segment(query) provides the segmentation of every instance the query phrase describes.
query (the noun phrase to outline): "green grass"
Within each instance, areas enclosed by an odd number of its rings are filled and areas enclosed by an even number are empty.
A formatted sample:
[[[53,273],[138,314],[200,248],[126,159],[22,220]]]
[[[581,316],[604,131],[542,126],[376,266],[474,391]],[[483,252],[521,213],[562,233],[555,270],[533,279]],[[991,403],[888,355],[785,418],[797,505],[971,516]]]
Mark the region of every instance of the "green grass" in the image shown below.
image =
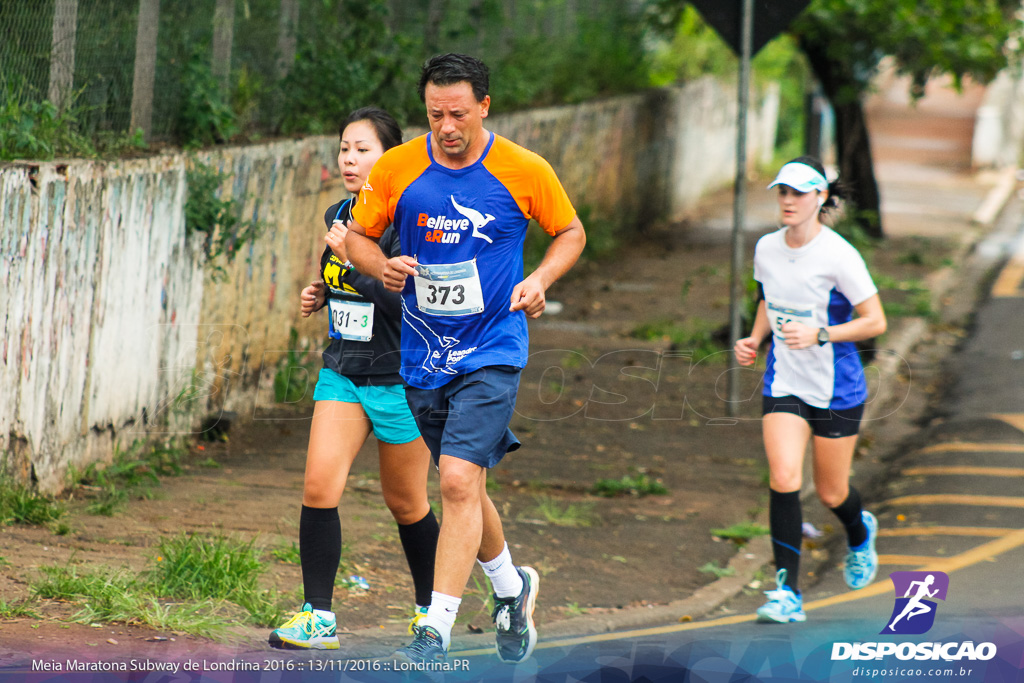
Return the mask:
[[[16,523],[41,526],[58,521],[67,512],[63,505],[49,498],[40,495],[25,487],[13,485],[4,485],[0,490],[0,524],[9,524]]]
[[[769,534],[769,529],[762,525],[751,522],[744,522],[725,528],[715,529],[711,529],[711,534],[717,537],[731,540],[740,544],[744,544],[753,538]]]
[[[713,574],[716,578],[720,578],[735,575],[735,569],[727,567],[723,568],[719,566],[714,562],[710,561],[697,569],[700,573]]]
[[[30,618],[39,618],[39,615],[28,606],[27,601],[16,601],[8,602],[0,598],[0,619],[9,619],[29,617]]]
[[[289,345],[287,353],[280,359],[273,381],[275,401],[281,403],[296,403],[312,401],[313,389],[315,382],[314,370],[316,363],[315,354],[311,354],[309,349],[300,349],[298,331],[292,327],[289,337]]]
[[[207,538],[182,533],[178,536],[163,540],[158,547],[158,554],[151,570],[151,580],[156,593],[163,596],[186,599],[197,599],[208,598],[230,600],[252,590],[264,568],[260,560],[261,550],[255,546],[255,539],[246,542],[222,536]]]
[[[535,496],[536,506],[529,511],[530,515],[556,526],[571,527],[575,528],[592,526],[599,521],[593,511],[594,503],[578,502],[580,503],[569,502],[564,504],[553,498],[546,496]]]
[[[301,563],[298,544],[293,541],[287,545],[283,543],[270,551],[271,556],[284,563],[297,565]]]
[[[265,568],[254,541],[245,542],[224,537],[204,538],[184,534],[161,542],[157,554],[143,572],[135,573],[127,568],[115,570],[85,571],[71,564],[40,567],[41,577],[30,584],[33,597],[66,601],[80,606],[70,619],[78,623],[112,622],[145,623],[159,629],[185,632],[204,637],[222,639],[228,635],[232,624],[247,623],[258,626],[278,626],[287,612],[283,604],[292,602],[294,596],[260,588],[257,581]]]
[[[659,481],[651,478],[644,472],[624,475],[621,479],[599,479],[591,489],[591,493],[605,497],[629,496],[642,497],[649,495],[664,495],[668,493],[668,489]]]
[[[693,317],[681,323],[665,318],[654,320],[639,324],[630,331],[630,337],[650,341],[669,341],[675,350],[692,351],[694,363],[719,354],[725,359],[724,348],[715,338],[715,333],[720,325],[701,318]]]

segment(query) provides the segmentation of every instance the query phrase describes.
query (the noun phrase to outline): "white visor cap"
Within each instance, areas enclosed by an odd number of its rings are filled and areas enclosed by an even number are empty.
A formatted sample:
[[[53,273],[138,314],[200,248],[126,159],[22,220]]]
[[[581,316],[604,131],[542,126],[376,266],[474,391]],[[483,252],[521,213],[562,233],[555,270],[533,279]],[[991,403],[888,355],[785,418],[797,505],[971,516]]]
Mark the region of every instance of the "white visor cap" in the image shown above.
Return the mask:
[[[828,189],[828,182],[826,178],[811,166],[801,163],[790,162],[784,165],[773,182],[766,189],[770,189],[778,185],[786,185],[800,192],[808,192],[812,190],[824,191]]]

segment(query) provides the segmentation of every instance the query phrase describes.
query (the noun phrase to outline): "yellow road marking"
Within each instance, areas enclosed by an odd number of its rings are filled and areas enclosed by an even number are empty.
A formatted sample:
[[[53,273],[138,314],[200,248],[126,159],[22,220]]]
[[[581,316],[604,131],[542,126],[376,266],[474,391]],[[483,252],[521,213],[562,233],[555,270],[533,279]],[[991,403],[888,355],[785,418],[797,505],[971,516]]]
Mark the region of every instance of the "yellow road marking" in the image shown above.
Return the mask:
[[[992,414],[990,417],[1006,422],[1020,431],[1024,432],[1024,414]]]
[[[1024,498],[1012,497],[953,494],[923,494],[898,497],[886,501],[887,505],[916,505],[941,504],[1002,507],[1024,508]]]
[[[1024,477],[1024,468],[981,467],[963,466],[953,466],[947,467],[934,466],[908,468],[901,473],[908,476],[929,475],[967,475],[1009,477]]]
[[[630,638],[638,638],[750,622],[755,620],[756,615],[738,615],[705,621],[585,636],[548,641],[537,644],[536,649],[546,649]],[[943,559],[932,558],[927,565],[919,567],[919,571],[941,571],[948,574],[995,557],[1024,545],[1024,529],[1013,531],[998,539],[985,543],[958,555]],[[804,607],[805,611],[811,611],[835,605],[889,593],[894,590],[891,579],[884,579],[857,591],[851,591],[808,603]],[[472,656],[493,654],[493,648],[470,650],[453,653],[449,656]]]
[[[921,449],[915,452],[923,454],[950,452],[992,452],[1015,453],[1024,453],[1024,444],[976,443],[960,442],[950,443],[938,444]]]
[[[907,527],[892,529],[879,529],[879,537],[885,537],[928,536],[933,535],[1002,537],[1014,532],[1015,529],[987,527],[947,527],[938,526],[934,527]]]
[[[1014,259],[1005,266],[994,284],[991,291],[992,296],[1000,298],[1024,296],[1024,291],[1021,290],[1021,285],[1024,280],[1024,262]]]

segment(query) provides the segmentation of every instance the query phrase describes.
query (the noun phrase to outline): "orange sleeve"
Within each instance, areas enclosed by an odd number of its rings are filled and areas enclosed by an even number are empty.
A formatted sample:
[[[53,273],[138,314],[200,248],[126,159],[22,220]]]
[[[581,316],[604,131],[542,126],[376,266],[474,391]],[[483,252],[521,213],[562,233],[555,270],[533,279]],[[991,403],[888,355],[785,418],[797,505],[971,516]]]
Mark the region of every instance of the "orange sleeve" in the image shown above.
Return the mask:
[[[576,215],[575,209],[550,164],[540,156],[497,135],[491,152],[485,160],[485,166],[509,191],[524,215],[535,220],[549,234],[553,235],[566,227]]]
[[[365,183],[353,205],[352,212],[354,220],[366,230],[367,235],[374,238],[379,238],[393,221],[396,206],[404,191],[430,165],[426,149],[426,136],[424,135],[387,151],[374,165]]]

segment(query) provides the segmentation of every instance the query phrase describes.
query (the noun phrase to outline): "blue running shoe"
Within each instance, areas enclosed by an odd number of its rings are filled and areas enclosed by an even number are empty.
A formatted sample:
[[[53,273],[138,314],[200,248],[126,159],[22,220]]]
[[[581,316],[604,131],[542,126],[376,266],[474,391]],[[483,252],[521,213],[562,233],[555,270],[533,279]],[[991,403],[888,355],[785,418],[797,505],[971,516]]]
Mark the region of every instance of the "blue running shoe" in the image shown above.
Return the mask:
[[[425,670],[431,670],[442,666],[447,660],[447,652],[444,646],[441,634],[432,626],[413,626],[415,637],[412,643],[394,652],[389,659],[395,661],[414,664],[421,667]]]
[[[333,614],[328,618],[319,615],[314,612],[311,604],[305,603],[300,611],[291,618],[281,627],[271,632],[268,641],[270,646],[279,649],[320,649],[335,650],[339,649],[339,642],[336,632],[336,620]]]
[[[865,587],[873,581],[876,575],[878,567],[878,557],[875,547],[878,529],[878,523],[873,514],[865,510],[862,514],[862,521],[867,530],[867,538],[858,548],[850,548],[845,558],[844,579],[849,588],[856,590]]]
[[[496,631],[496,648],[499,659],[504,662],[515,663],[527,659],[532,653],[537,641],[537,633],[533,618],[539,586],[539,576],[533,568],[526,566],[516,568],[523,582],[523,588],[518,596],[507,598],[500,598],[494,594],[494,608],[492,615]]]
[[[757,621],[764,623],[780,623],[803,622],[807,619],[802,606],[802,597],[793,592],[791,588],[785,585],[785,580],[787,573],[785,569],[779,569],[776,575],[777,589],[772,591],[764,591],[768,598],[768,602],[757,610]]]

